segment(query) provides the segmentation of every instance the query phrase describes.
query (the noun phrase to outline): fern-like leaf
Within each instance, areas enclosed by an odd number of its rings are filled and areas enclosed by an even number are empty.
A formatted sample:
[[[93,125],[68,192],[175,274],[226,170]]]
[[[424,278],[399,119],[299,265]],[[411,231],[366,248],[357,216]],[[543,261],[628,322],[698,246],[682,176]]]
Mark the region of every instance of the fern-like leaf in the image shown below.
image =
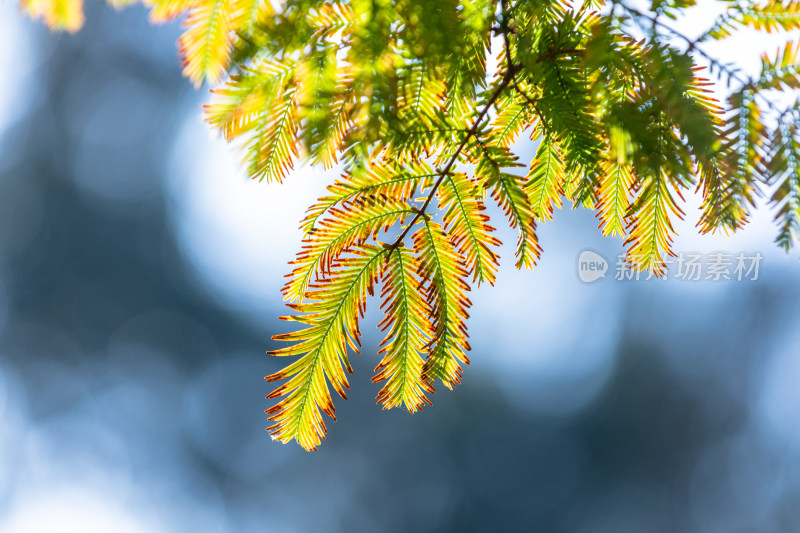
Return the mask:
[[[461,364],[470,364],[466,353],[470,348],[467,338],[465,319],[469,317],[467,311],[471,304],[465,293],[471,289],[465,280],[468,273],[461,256],[456,250],[450,238],[436,222],[425,219],[423,224],[412,236],[413,246],[420,260],[420,276],[424,281],[423,292],[432,312],[433,334],[426,348],[428,357],[423,367],[423,377],[425,381],[432,382],[436,379],[440,379],[446,387],[451,388],[461,381],[462,371]]]
[[[666,256],[673,255],[672,246],[674,230],[672,222],[672,215],[682,218],[683,214],[675,199],[675,193],[683,200],[679,192],[673,192],[669,177],[662,171],[656,169],[646,177],[635,201],[630,208],[630,216],[629,235],[625,242],[628,247],[628,260],[636,269],[652,271],[656,276],[663,276],[666,272]]]
[[[445,82],[438,72],[433,72],[419,64],[413,64],[400,73],[401,86],[399,90],[398,107],[398,113],[400,120],[408,121],[425,126],[429,126],[435,122],[435,113],[441,109],[444,99]]]
[[[743,26],[770,33],[781,30],[790,31],[800,28],[800,2],[794,0],[786,1],[772,1],[759,3],[745,2],[733,6],[729,11],[725,12],[707,33],[708,36],[717,39],[729,37],[736,28]]]
[[[563,184],[565,180],[565,172],[563,164],[563,157],[555,141],[550,136],[545,136],[541,140],[535,157],[531,165],[525,186],[525,190],[529,196],[533,212],[536,214],[537,219],[546,220],[551,220],[555,209],[560,209],[562,205],[561,197],[564,193]]]
[[[233,23],[235,15],[232,0],[197,0],[188,12],[185,22],[185,31],[179,40],[179,49],[183,59],[184,73],[198,88],[205,80],[214,85],[219,82],[227,68],[232,48],[229,35],[234,28]],[[172,15],[171,11],[163,16]]]
[[[313,163],[322,163],[325,168],[330,168],[338,162],[340,152],[345,150],[347,141],[355,125],[351,113],[353,106],[353,98],[357,95],[356,87],[352,85],[352,78],[348,72],[340,73],[336,86],[340,88],[332,97],[329,104],[330,118],[326,128],[317,144],[311,147],[311,155]]]
[[[385,382],[377,397],[377,402],[387,409],[403,405],[412,413],[431,403],[426,394],[433,394],[433,386],[422,378],[424,361],[422,354],[431,337],[430,307],[422,297],[420,289],[422,282],[417,276],[420,268],[418,259],[407,249],[400,246],[389,255],[382,279],[382,308],[386,316],[379,326],[382,331],[389,330],[381,344],[379,354],[385,354],[375,369],[376,375],[372,378],[375,383]]]
[[[530,107],[526,102],[508,98],[504,101],[498,102],[498,107],[499,111],[492,124],[493,134],[499,141],[504,146],[508,147],[517,139],[518,135],[530,125],[532,118],[532,111]]]
[[[722,126],[720,134],[723,141],[719,151],[720,161],[701,161],[700,185],[702,186],[704,199],[702,215],[698,224],[705,234],[720,228],[727,232],[737,230],[747,222],[749,213],[754,205],[755,199],[760,193],[758,183],[767,179],[767,172],[765,168],[765,129],[762,122],[760,110],[750,90],[746,89],[731,96],[730,107],[734,110]]]
[[[321,217],[336,205],[361,199],[371,199],[376,202],[386,198],[408,201],[419,191],[432,185],[438,173],[423,161],[410,162],[403,166],[393,162],[380,161],[364,169],[356,169],[328,187],[329,195],[321,198],[308,209],[306,216],[300,225],[302,231],[307,235],[313,231]]]
[[[366,297],[372,293],[387,251],[378,246],[364,245],[350,251],[349,257],[336,259],[331,267],[330,275],[323,280],[312,285],[306,303],[288,305],[299,314],[282,318],[302,323],[308,327],[299,331],[273,336],[274,340],[292,342],[291,346],[268,352],[272,355],[299,357],[283,370],[265,377],[267,381],[287,380],[268,395],[268,399],[283,397],[278,403],[266,411],[274,424],[268,428],[274,439],[285,443],[294,439],[305,449],[314,451],[324,438],[327,430],[322,415],[322,411],[335,420],[334,409],[328,382],[342,398],[346,398],[345,389],[349,387],[345,371],[352,372],[347,353],[348,347],[358,353],[360,331],[358,325],[359,318],[363,316]]]
[[[512,174],[502,173],[492,186],[492,195],[503,210],[508,218],[510,226],[518,231],[517,245],[515,255],[516,261],[515,266],[519,269],[523,268],[532,269],[540,256],[541,252],[536,231],[536,218],[521,182],[523,178]]]
[[[260,62],[253,68],[245,68],[241,75],[234,76],[226,86],[213,91],[216,101],[206,107],[207,120],[222,132],[227,139],[245,138],[249,175],[254,178],[280,182],[291,168],[298,154],[299,118],[298,112],[296,74],[294,69],[279,61],[268,59]]]
[[[342,175],[308,211],[301,225],[305,238],[282,292],[305,329],[275,337],[293,344],[272,353],[296,357],[292,363],[267,379],[287,381],[269,396],[280,400],[269,411],[274,438],[314,449],[326,435],[322,412],[334,416],[331,387],[344,397],[349,348],[358,349],[358,322],[374,284],[381,278],[385,336],[374,380],[382,384],[377,400],[385,409],[402,405],[413,412],[429,403],[436,379],[451,387],[460,381],[469,348],[466,329],[470,285],[496,281],[499,241],[483,204],[490,193],[517,232],[516,267],[532,268],[540,253],[535,224],[552,219],[565,202],[595,210],[603,234],[624,237],[630,264],[663,275],[685,189],[703,190],[700,232],[735,231],[746,222],[762,189],[773,187],[779,245],[787,249],[800,239],[800,106],[784,109],[778,94],[800,89],[800,44],[795,40],[762,57],[760,73],[754,78],[710,55],[703,42],[746,27],[768,32],[800,30],[800,0],[740,0],[724,2],[724,13],[711,30],[695,39],[672,24],[700,1],[609,2],[604,0],[144,0],[155,22],[184,17],[185,32],[179,41],[185,74],[197,85],[227,80],[206,108],[206,119],[227,138],[243,148],[249,176],[274,182],[283,180],[296,162],[342,166]],[[20,0],[22,10],[56,28],[74,31],[82,22],[81,0]],[[700,64],[734,90],[723,110],[714,83],[699,76]],[[520,161],[515,144],[523,133],[539,143],[533,161]],[[490,76],[486,63],[499,46]],[[117,8],[135,0],[107,0]],[[527,176],[514,173],[527,166]]]
[[[61,30],[73,33],[80,29],[84,23],[83,6],[83,0],[21,0],[20,8],[33,18],[43,20],[47,26],[54,30]]]
[[[441,208],[444,212],[443,216],[444,228],[461,254],[465,257],[469,270],[473,272],[473,280],[479,284],[483,282],[494,284],[498,265],[498,255],[491,249],[502,244],[492,233],[495,229],[487,224],[489,217],[484,213],[485,207],[480,197],[484,193],[462,173],[454,173],[447,176],[438,191]]]
[[[298,141],[298,130],[299,126],[298,107],[296,99],[297,91],[296,86],[290,83],[266,111],[262,112],[255,130],[256,134],[249,148],[249,169],[250,175],[260,180],[265,179],[269,182],[282,182],[287,173],[293,168],[295,159],[299,156]]]
[[[232,76],[226,86],[211,90],[214,97],[213,102],[205,106],[206,119],[211,125],[219,130],[229,142],[254,132],[268,119],[269,111],[293,77],[295,72],[292,67],[278,60],[268,58],[260,61],[251,67],[244,67],[241,74]]]
[[[626,231],[628,210],[630,206],[629,192],[633,185],[634,181],[630,166],[626,161],[613,160],[605,162],[603,176],[601,177],[598,198],[597,215],[600,220],[600,225],[603,235],[625,237]]]
[[[379,232],[388,230],[392,225],[403,222],[406,216],[414,214],[412,208],[404,201],[389,197],[379,200],[363,198],[347,202],[328,210],[328,216],[320,221],[304,240],[301,251],[295,260],[290,263],[294,268],[282,291],[286,300],[294,302],[303,301],[309,286],[315,279],[328,274],[333,263],[343,252],[347,252],[354,245],[360,245],[370,238],[375,239]]]
[[[780,229],[775,242],[787,251],[800,239],[800,144],[797,139],[797,124],[793,122],[783,122],[776,130],[772,144],[772,151],[769,163],[769,169],[776,178],[778,185],[770,199],[770,203],[777,209],[775,219]],[[794,118],[790,116],[785,119]]]

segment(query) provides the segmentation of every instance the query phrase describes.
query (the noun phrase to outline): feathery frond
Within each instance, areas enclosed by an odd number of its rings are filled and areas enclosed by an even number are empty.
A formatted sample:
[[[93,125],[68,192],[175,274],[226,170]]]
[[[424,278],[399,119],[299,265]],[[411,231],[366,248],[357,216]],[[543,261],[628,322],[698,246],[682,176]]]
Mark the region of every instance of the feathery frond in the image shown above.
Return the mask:
[[[312,284],[305,303],[289,305],[298,314],[281,318],[305,324],[306,328],[291,333],[275,335],[274,340],[292,342],[291,346],[268,352],[272,355],[299,357],[283,370],[265,377],[267,381],[287,380],[266,398],[282,398],[277,404],[266,411],[274,423],[269,429],[274,439],[283,442],[295,440],[305,449],[314,450],[325,437],[326,427],[322,417],[323,412],[335,420],[334,407],[328,384],[342,397],[346,398],[345,389],[349,388],[345,370],[352,373],[348,357],[348,347],[357,353],[360,345],[358,321],[363,315],[367,296],[371,295],[387,251],[380,247],[365,245],[350,250],[349,256],[337,258],[331,266],[329,275],[321,281]]]
[[[499,143],[506,147],[515,142],[519,134],[531,124],[532,120],[532,111],[530,106],[527,102],[521,101],[515,98],[507,98],[498,103],[499,112],[493,122],[492,127],[494,136],[498,139]]]
[[[746,223],[759,191],[758,183],[766,179],[764,137],[766,133],[762,121],[761,112],[751,90],[746,88],[730,97],[730,106],[733,110],[720,129],[721,142],[717,159],[701,163],[700,183],[703,188],[703,212],[698,225],[705,234],[721,227],[724,231],[734,231],[740,228]]]
[[[380,330],[388,332],[382,342],[379,354],[385,354],[375,369],[376,374],[372,381],[376,383],[385,382],[377,397],[378,403],[387,409],[403,405],[412,413],[423,408],[425,404],[432,405],[426,394],[434,393],[432,385],[423,379],[423,354],[433,332],[430,317],[432,313],[429,304],[423,298],[419,289],[422,283],[417,275],[421,268],[418,259],[406,248],[400,247],[389,255],[382,279],[382,307],[386,317],[379,325]]]
[[[532,210],[538,220],[552,220],[554,209],[560,209],[562,205],[561,196],[565,194],[563,186],[567,181],[563,163],[563,157],[554,139],[548,135],[542,138],[530,168],[524,188],[530,199]]]
[[[495,229],[488,225],[489,217],[484,213],[485,207],[481,199],[483,192],[462,173],[449,174],[438,190],[440,205],[443,212],[444,229],[451,237],[453,243],[466,260],[469,270],[473,272],[473,281],[494,284],[498,265],[498,255],[491,249],[502,244],[492,233]]]
[[[602,233],[606,236],[617,236],[624,237],[626,233],[628,211],[630,207],[630,191],[634,182],[634,178],[630,164],[623,160],[605,161],[603,175],[601,179],[598,196],[598,208],[597,212]]]
[[[791,31],[800,28],[800,2],[792,0],[786,1],[778,1],[773,0],[766,2],[757,2],[749,1],[733,3],[729,10],[724,13],[707,33],[710,38],[719,39],[729,37],[739,27],[749,27],[757,30],[771,33],[777,31]]]
[[[385,199],[393,199],[405,201],[411,200],[415,193],[431,186],[438,173],[423,161],[409,162],[404,166],[392,162],[380,161],[366,168],[355,169],[349,174],[344,175],[341,179],[328,187],[329,196],[321,198],[307,211],[307,215],[300,225],[302,231],[307,235],[313,231],[321,217],[336,205],[366,199],[379,202]]]
[[[308,287],[317,279],[328,274],[333,263],[343,253],[349,251],[352,246],[359,246],[370,238],[375,239],[381,231],[387,231],[392,225],[403,222],[405,218],[413,213],[412,208],[404,201],[388,197],[383,199],[367,198],[362,197],[331,208],[326,212],[328,216],[320,221],[304,240],[301,251],[295,260],[290,263],[294,268],[282,291],[287,301],[300,302],[304,300]]]
[[[527,195],[523,189],[522,178],[512,174],[502,173],[492,186],[492,195],[507,216],[511,227],[518,230],[517,248],[515,253],[516,261],[515,265],[519,269],[524,268],[533,269],[542,252],[538,242],[536,216],[532,208]]]
[[[20,4],[20,8],[30,16],[36,19],[42,19],[48,27],[54,30],[62,30],[73,33],[80,29],[84,22],[83,7],[83,0],[21,0]]]
[[[298,109],[296,98],[297,92],[296,87],[289,85],[284,92],[273,103],[270,109],[263,111],[259,118],[261,122],[258,132],[249,148],[249,154],[250,162],[249,171],[252,176],[261,179],[280,182],[293,167],[299,152],[297,141],[299,124]]]
[[[675,199],[675,194],[682,198],[679,191],[674,191],[668,176],[656,169],[646,177],[635,201],[630,207],[630,216],[629,235],[625,242],[628,246],[628,260],[638,269],[651,271],[657,276],[663,276],[666,271],[665,256],[674,255],[671,249],[674,231],[672,217],[682,218],[684,214]]]
[[[794,122],[781,124],[776,130],[772,144],[771,157],[769,164],[769,169],[776,178],[778,185],[770,200],[771,204],[777,208],[775,219],[779,227],[779,232],[776,238],[776,243],[787,251],[800,239],[800,144],[797,137],[798,133],[798,125]]]
[[[205,79],[214,85],[219,81],[226,70],[231,51],[231,45],[228,35],[232,28],[231,20],[234,16],[231,0],[197,0],[189,11],[185,23],[186,30],[179,40],[179,49],[183,58],[184,68],[184,73],[198,88]]]
[[[433,221],[424,220],[424,224],[412,235],[413,248],[418,255],[420,263],[419,273],[423,281],[423,294],[432,311],[433,331],[432,338],[425,347],[428,355],[422,370],[423,380],[431,382],[439,378],[448,389],[461,381],[462,371],[461,364],[470,364],[466,353],[470,348],[467,337],[465,320],[468,316],[467,309],[472,305],[465,293],[471,289],[465,280],[468,273],[463,261],[450,239],[439,224]]]

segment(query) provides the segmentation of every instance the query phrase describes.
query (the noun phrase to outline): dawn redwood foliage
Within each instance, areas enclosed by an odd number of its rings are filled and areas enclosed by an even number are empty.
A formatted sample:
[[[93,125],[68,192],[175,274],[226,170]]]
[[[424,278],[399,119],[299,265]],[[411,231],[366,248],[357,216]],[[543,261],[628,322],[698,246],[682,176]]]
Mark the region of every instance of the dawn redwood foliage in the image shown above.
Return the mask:
[[[326,436],[322,412],[334,417],[331,387],[343,398],[348,387],[349,352],[359,352],[359,323],[369,296],[380,286],[383,339],[374,381],[382,384],[377,400],[385,408],[403,406],[413,413],[429,403],[437,380],[450,389],[459,382],[469,347],[466,329],[471,285],[496,281],[499,243],[484,208],[487,201],[497,202],[517,236],[515,266],[532,269],[540,254],[536,229],[566,203],[595,211],[603,235],[624,237],[630,265],[662,275],[686,192],[703,194],[699,232],[735,231],[745,224],[758,196],[768,196],[778,227],[777,244],[787,249],[800,238],[800,105],[779,106],[774,94],[800,89],[800,44],[790,41],[774,54],[762,57],[761,73],[753,79],[704,52],[704,43],[725,38],[740,29],[793,32],[800,28],[800,1],[725,1],[723,12],[707,31],[693,39],[680,33],[674,20],[697,3],[691,0],[651,0],[647,11],[623,1],[503,0],[145,0],[154,22],[184,17],[185,31],[179,42],[185,73],[197,86],[205,82],[216,86],[206,112],[210,124],[243,146],[251,177],[281,182],[299,160],[344,170],[300,224],[306,234],[283,291],[300,329],[274,337],[290,344],[271,354],[291,357],[291,364],[265,379],[282,382],[268,397],[278,401],[268,412],[273,438],[314,450]],[[81,0],[21,0],[21,8],[56,29],[77,30],[83,21]],[[538,142],[533,161],[521,160],[513,148],[522,134]],[[728,84],[727,94],[714,95],[709,77]],[[486,69],[491,53],[497,68]],[[117,8],[130,0],[110,0]]]

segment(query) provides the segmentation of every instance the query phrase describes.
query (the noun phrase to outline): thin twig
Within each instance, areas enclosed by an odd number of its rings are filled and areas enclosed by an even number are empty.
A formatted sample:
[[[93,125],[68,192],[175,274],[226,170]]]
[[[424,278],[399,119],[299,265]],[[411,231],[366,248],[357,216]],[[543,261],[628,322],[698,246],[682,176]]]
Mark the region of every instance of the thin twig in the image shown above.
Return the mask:
[[[447,163],[444,168],[438,171],[439,177],[432,187],[424,203],[416,212],[414,216],[404,230],[391,245],[388,245],[389,254],[400,246],[405,237],[416,222],[424,215],[426,210],[430,204],[438,188],[450,172],[470,138],[476,135],[477,131],[485,116],[493,105],[502,92],[509,84],[513,78],[516,68],[510,67],[505,74],[503,79],[483,108],[476,119]]]

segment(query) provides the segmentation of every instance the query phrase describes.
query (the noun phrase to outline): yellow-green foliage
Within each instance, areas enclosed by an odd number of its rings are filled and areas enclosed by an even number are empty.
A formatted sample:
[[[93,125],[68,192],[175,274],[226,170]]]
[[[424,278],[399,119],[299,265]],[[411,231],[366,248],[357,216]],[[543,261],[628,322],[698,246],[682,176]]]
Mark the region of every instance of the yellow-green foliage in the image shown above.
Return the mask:
[[[623,237],[631,265],[663,275],[686,193],[700,192],[704,200],[698,226],[701,232],[735,231],[745,225],[757,199],[769,187],[779,229],[777,242],[787,249],[800,239],[800,107],[779,108],[770,93],[800,89],[800,46],[795,41],[762,58],[762,73],[752,80],[704,52],[703,44],[744,28],[770,32],[800,30],[800,1],[733,1],[707,32],[691,40],[674,27],[674,17],[698,3],[692,0],[652,0],[646,12],[624,2],[544,0],[145,0],[155,23],[183,16],[186,29],[179,42],[186,74],[195,84],[216,84],[206,112],[209,123],[242,146],[251,177],[281,182],[298,161],[342,167],[343,173],[300,223],[305,236],[283,292],[301,328],[275,338],[291,344],[270,353],[293,358],[286,368],[266,378],[283,383],[268,396],[278,402],[268,410],[273,438],[314,450],[326,436],[322,413],[335,414],[330,387],[344,398],[350,354],[359,350],[359,325],[368,297],[379,283],[384,337],[374,380],[382,385],[377,401],[385,408],[402,406],[413,412],[430,403],[436,381],[450,388],[460,382],[469,349],[466,329],[471,285],[496,281],[499,241],[486,212],[487,197],[496,202],[517,234],[516,267],[533,268],[541,252],[535,230],[565,204],[594,209],[603,235]],[[54,28],[75,32],[83,21],[81,0],[21,0],[21,9]],[[515,141],[525,136],[538,143],[534,157],[522,161],[514,151]],[[712,94],[711,75],[728,84],[728,94]],[[110,0],[116,8],[128,0]],[[488,62],[493,43],[497,56]]]

